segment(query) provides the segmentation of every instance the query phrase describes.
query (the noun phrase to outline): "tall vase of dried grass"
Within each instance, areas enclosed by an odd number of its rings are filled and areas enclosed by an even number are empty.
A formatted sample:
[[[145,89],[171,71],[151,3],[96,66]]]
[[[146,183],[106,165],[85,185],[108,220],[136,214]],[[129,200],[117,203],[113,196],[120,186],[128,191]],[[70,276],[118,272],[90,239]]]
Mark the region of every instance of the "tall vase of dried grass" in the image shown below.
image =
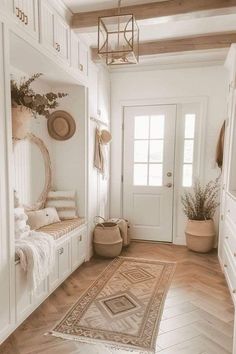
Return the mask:
[[[218,180],[214,181],[211,181],[204,186],[201,185],[199,181],[196,181],[193,188],[193,192],[185,192],[181,199],[183,206],[183,210],[188,219],[185,231],[187,247],[191,250],[196,252],[205,253],[211,251],[214,246],[215,237],[216,235],[214,223],[213,218],[215,212],[219,204],[218,200],[218,196],[219,188]]]

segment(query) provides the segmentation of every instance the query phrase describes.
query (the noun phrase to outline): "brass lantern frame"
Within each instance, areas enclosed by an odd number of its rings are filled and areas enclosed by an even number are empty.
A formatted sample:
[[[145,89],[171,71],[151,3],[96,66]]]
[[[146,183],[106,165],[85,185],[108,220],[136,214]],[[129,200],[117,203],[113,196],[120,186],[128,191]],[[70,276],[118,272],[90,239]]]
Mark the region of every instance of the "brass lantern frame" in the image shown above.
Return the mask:
[[[133,14],[121,14],[120,11],[117,15],[109,16],[102,16],[98,18],[98,54],[101,58],[105,58],[106,64],[109,65],[137,64],[139,61],[139,29],[137,23]],[[117,43],[119,49],[120,43],[119,42],[121,37],[124,40],[125,47],[117,50],[113,50],[109,49],[109,36],[117,35]],[[114,31],[108,29],[106,23],[110,19],[116,22],[117,20],[117,30],[112,30]],[[121,27],[122,19],[124,20],[126,17],[126,23],[123,29]],[[102,43],[100,37],[101,33],[105,33],[105,37]],[[129,39],[126,34],[130,34],[131,36]],[[131,29],[128,29],[130,25]]]

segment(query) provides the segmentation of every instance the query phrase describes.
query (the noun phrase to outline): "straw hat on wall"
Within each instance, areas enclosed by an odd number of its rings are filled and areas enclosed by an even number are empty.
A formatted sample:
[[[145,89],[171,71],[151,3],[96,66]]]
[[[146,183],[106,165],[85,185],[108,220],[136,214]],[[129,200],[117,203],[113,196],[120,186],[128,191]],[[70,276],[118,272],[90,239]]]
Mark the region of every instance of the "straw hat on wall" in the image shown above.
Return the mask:
[[[54,139],[59,140],[61,141],[70,139],[74,134],[76,130],[76,125],[75,121],[71,115],[65,111],[59,110],[54,112],[50,115],[50,116],[47,122],[48,131],[50,136]]]

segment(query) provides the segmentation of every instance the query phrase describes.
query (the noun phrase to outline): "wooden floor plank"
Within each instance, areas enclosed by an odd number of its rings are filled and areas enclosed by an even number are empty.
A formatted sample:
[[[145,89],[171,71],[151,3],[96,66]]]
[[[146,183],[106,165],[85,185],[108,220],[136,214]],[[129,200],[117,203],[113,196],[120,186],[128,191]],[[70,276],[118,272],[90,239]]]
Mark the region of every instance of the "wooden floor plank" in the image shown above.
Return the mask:
[[[123,251],[123,255],[127,256],[176,262],[177,268],[170,288],[167,297],[160,326],[158,341],[157,353],[166,354],[232,354],[233,323],[234,313],[231,298],[215,252],[203,255],[190,252],[185,246],[166,245],[150,243],[133,242],[129,248]],[[115,352],[100,345],[90,345],[71,341],[67,341],[44,334],[52,329],[78,298],[105,268],[109,264],[109,260],[95,258],[84,264],[69,277],[1,346],[0,347],[0,354],[114,354]],[[118,354],[128,354],[128,352],[121,350]]]

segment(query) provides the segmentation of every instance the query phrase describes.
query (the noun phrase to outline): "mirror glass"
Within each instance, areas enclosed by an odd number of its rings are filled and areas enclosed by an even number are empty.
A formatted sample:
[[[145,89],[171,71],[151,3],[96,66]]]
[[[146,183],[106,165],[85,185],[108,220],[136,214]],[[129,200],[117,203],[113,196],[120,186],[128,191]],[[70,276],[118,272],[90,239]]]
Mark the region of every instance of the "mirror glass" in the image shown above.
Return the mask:
[[[50,167],[50,162],[48,152],[42,141],[31,134],[26,139],[15,142],[14,149],[14,188],[18,194],[20,203],[24,205],[28,209],[36,209],[41,208],[46,199],[50,182],[50,174],[48,170]]]

